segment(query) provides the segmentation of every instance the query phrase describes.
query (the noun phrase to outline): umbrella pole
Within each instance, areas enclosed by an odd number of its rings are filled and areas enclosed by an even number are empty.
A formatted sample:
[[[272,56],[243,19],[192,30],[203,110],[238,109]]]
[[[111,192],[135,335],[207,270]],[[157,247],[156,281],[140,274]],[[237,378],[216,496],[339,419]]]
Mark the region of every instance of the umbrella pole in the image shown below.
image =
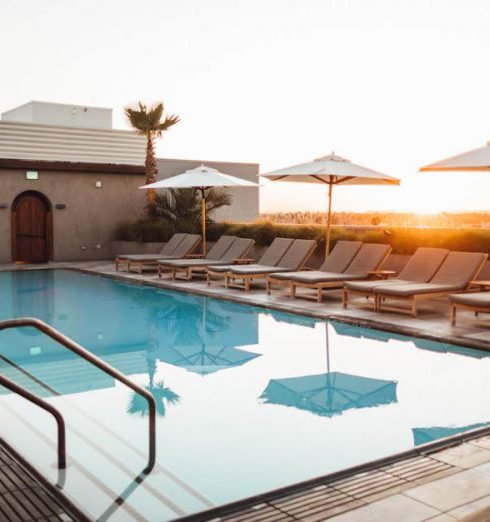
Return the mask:
[[[205,189],[201,189],[201,193],[202,197],[201,199],[202,221],[202,241],[203,239],[202,248],[202,252],[205,257],[206,255],[206,208]]]
[[[325,257],[329,256],[330,250],[330,246],[331,224],[331,213],[332,191],[333,185],[332,181],[329,181],[328,198],[328,206],[327,225],[326,246]]]

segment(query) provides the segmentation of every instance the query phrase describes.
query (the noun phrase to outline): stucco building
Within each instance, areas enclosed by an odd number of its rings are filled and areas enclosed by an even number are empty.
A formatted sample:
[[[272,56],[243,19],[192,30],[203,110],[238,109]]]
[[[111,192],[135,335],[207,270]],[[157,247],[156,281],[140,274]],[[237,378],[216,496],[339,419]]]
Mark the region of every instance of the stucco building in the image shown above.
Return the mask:
[[[145,192],[137,189],[144,183],[145,138],[133,132],[112,129],[112,109],[37,102],[31,102],[2,114],[0,124],[0,262],[25,261],[108,259],[111,255],[111,244],[115,227],[119,221],[135,219],[142,214],[145,203]],[[220,211],[218,219],[249,221],[258,216],[258,189],[235,189],[232,193],[234,200],[231,206]],[[255,181],[259,165],[247,163],[231,163],[206,161],[205,164],[236,176]],[[158,159],[159,177],[168,177],[199,165],[204,162],[191,160]]]

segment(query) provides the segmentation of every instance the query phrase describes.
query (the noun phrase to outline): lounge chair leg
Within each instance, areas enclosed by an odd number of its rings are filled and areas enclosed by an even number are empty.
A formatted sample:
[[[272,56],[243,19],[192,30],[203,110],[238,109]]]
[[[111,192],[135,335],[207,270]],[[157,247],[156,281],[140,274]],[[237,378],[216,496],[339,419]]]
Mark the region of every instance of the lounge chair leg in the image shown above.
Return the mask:
[[[142,263],[139,263],[138,268],[138,272],[141,276],[143,269]]]
[[[290,297],[293,299],[297,298],[296,297],[296,285],[292,282],[291,281],[290,288]]]
[[[211,282],[209,271],[206,276],[206,282],[208,287],[210,286]]]
[[[245,282],[245,291],[248,292],[250,291],[250,279],[248,278],[246,278],[244,282]]]
[[[271,293],[271,282],[268,278],[266,282],[267,295],[270,295]]]
[[[323,296],[321,287],[318,287],[317,290],[317,302],[320,303],[322,302],[322,298]]]
[[[379,311],[379,297],[375,294],[374,293],[373,300],[373,309],[376,313],[377,312]]]
[[[416,299],[414,298],[412,298],[412,302],[411,311],[412,315],[414,318],[417,317],[417,308]]]
[[[229,277],[230,277],[226,272],[225,275],[225,287],[226,289],[229,288]]]
[[[456,307],[453,303],[451,306],[451,310],[450,323],[453,327],[456,323]]]
[[[347,298],[348,300],[347,292],[346,288],[343,288],[342,295],[342,304],[344,309],[347,308]]]
[[[131,263],[129,260],[127,263],[126,271],[129,272],[130,272],[131,268]]]
[[[115,260],[115,270],[118,271],[119,271],[119,260],[117,257]]]

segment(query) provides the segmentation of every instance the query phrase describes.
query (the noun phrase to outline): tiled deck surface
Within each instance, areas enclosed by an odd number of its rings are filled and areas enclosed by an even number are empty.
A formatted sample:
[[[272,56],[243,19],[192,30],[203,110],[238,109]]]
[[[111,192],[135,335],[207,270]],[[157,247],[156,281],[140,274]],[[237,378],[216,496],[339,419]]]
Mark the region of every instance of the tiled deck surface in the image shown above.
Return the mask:
[[[46,490],[16,459],[0,442],[0,521],[5,522],[29,522],[33,521],[58,522],[70,522],[76,520],[68,515],[58,502],[48,494]]]
[[[337,480],[327,477],[322,481],[298,490],[267,495],[262,501],[240,506],[226,514],[213,513],[187,517],[187,520],[247,522],[251,521],[272,522],[299,520],[313,522],[329,519],[341,522],[360,521],[411,521],[490,520],[490,435],[477,438],[469,437],[463,442],[445,449],[424,453]],[[207,286],[203,281],[183,282],[157,278],[154,272],[139,274],[114,271],[113,262],[92,262],[88,263],[53,263],[42,268],[73,268],[141,283],[217,297],[244,303],[324,318],[336,318],[393,332],[490,350],[490,321],[483,319],[475,320],[472,314],[462,312],[459,317],[461,322],[453,328],[449,322],[449,305],[443,300],[421,304],[418,319],[395,313],[374,313],[366,307],[356,306],[343,310],[338,291],[329,292],[322,304],[306,299],[291,300],[281,291],[268,297],[260,287],[247,294],[240,290],[225,289],[220,285]],[[28,266],[1,265],[0,270],[41,268]],[[0,486],[4,480],[5,466],[0,466]]]

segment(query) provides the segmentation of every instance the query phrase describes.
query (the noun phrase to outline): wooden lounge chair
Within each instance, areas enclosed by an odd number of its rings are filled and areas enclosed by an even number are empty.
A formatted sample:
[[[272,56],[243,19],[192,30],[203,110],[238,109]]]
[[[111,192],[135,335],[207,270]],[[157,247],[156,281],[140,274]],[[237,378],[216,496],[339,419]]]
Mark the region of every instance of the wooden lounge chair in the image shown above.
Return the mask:
[[[490,292],[476,292],[478,293],[460,294],[452,294],[448,296],[451,304],[451,314],[450,319],[451,325],[456,325],[456,317],[457,309],[461,309],[471,311],[478,315],[478,313],[490,313]]]
[[[184,273],[178,278],[182,279],[191,280],[194,272],[205,272],[206,267],[211,266],[228,265],[245,257],[254,244],[254,239],[240,238],[233,236],[222,236],[209,252],[206,257],[199,259],[187,259],[159,262],[159,277],[164,268],[170,269],[172,278],[176,279],[178,273]]]
[[[420,246],[412,256],[396,278],[391,279],[387,281],[374,280],[366,281],[348,281],[344,283],[343,294],[343,307],[346,308],[349,303],[349,297],[353,294],[367,298],[374,297],[374,289],[381,285],[420,283],[425,283],[431,280],[449,253],[448,249],[421,247]],[[376,300],[373,300],[373,306],[376,310]]]
[[[362,242],[358,241],[349,241],[339,240],[320,268],[317,271],[333,273],[343,273],[349,265],[362,246]],[[268,276],[267,281],[267,293],[270,295],[274,284],[282,286],[286,285],[291,287],[291,279],[299,274],[303,276],[303,271],[285,272],[274,273]]]
[[[466,291],[470,283],[482,268],[489,254],[468,252],[450,252],[436,273],[428,283],[413,283],[389,285],[385,284],[375,287],[374,292],[376,302],[375,306],[377,311],[387,310],[408,313],[415,317],[417,316],[417,303],[422,300],[432,299],[438,297],[445,297],[453,293]],[[387,299],[407,301],[411,304],[410,309],[385,305]]]
[[[326,289],[342,288],[344,281],[367,279],[372,271],[378,270],[382,265],[389,255],[391,251],[391,246],[384,244],[365,243],[359,250],[352,261],[342,273],[326,272],[320,270],[301,272],[291,277],[290,288],[290,295],[293,300],[296,296],[296,287],[316,289],[317,293],[316,298],[318,302],[322,302],[323,292]]]
[[[295,239],[292,244],[281,258],[274,266],[260,265],[261,264],[231,267],[231,270],[226,273],[225,278],[225,286],[244,289],[249,292],[251,283],[255,280],[264,279],[272,273],[284,271],[296,271],[301,269],[313,252],[317,243],[313,240]]]
[[[274,268],[293,243],[294,240],[289,238],[275,238],[271,244],[264,253],[257,263],[249,264],[254,260],[247,259],[241,260],[247,263],[249,267],[257,268],[258,266],[262,267],[264,266],[268,267],[273,266]],[[226,279],[226,273],[235,268],[231,265],[224,265],[220,266],[207,267],[207,285],[209,286],[214,278],[220,278],[224,280]]]
[[[115,260],[115,269],[119,270],[119,264],[126,264],[126,270],[131,272],[131,265],[137,265],[137,271],[141,274],[144,266],[152,266],[156,267],[159,259],[177,259],[189,256],[197,247],[201,241],[201,236],[194,234],[177,233],[172,236],[159,253],[151,254],[119,255]]]

